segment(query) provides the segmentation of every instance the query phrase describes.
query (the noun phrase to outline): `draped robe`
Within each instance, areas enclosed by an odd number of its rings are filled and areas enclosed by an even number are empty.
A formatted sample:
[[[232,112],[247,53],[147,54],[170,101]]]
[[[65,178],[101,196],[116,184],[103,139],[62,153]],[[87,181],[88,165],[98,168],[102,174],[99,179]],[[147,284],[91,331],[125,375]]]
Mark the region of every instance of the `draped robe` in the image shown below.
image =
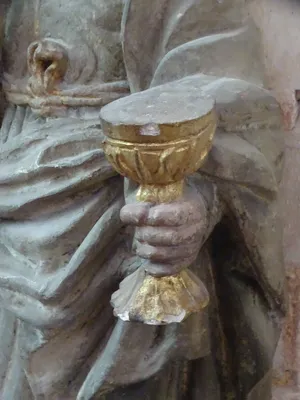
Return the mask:
[[[283,156],[283,137],[279,107],[269,92],[263,89],[263,73],[259,59],[259,37],[242,0],[213,1],[209,0],[151,0],[112,1],[76,0],[67,2],[42,0],[38,22],[39,34],[36,38],[36,2],[12,0],[8,8],[3,50],[3,88],[8,102],[1,128],[0,173],[0,299],[2,307],[0,314],[0,398],[5,400],[58,399],[152,399],[254,400],[270,398],[270,372],[285,305],[280,222],[277,199]],[[186,183],[197,187],[205,198],[209,214],[206,239],[192,268],[205,282],[211,295],[211,302],[205,313],[194,315],[182,323],[158,328],[114,319],[109,300],[122,278],[141,265],[142,261],[131,253],[132,232],[120,224],[119,213],[132,187],[116,174],[106,160],[101,149],[102,136],[98,116],[100,106],[126,93],[185,78],[197,74],[203,90],[215,98],[219,121],[213,148],[204,167]],[[59,39],[68,45],[70,61],[68,73],[56,97],[36,99],[26,90],[29,74],[26,64],[26,51],[30,42],[45,37]],[[50,104],[55,106],[49,116],[38,115],[39,110]],[[119,28],[122,32],[122,43],[118,42]]]

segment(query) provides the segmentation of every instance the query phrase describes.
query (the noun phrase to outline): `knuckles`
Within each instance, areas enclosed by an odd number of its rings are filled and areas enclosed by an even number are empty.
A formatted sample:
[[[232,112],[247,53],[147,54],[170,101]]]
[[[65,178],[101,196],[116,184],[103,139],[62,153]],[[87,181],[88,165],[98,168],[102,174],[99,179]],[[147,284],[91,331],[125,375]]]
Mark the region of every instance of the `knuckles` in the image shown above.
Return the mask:
[[[187,244],[171,248],[169,247],[151,246],[147,244],[141,244],[137,245],[136,250],[136,254],[145,259],[158,262],[170,262],[182,259],[190,258],[194,256],[198,253],[198,247],[196,243],[192,244]]]
[[[171,228],[169,227],[151,227],[145,226],[141,227],[137,227],[135,233],[135,238],[138,242],[143,243],[148,243],[149,245],[164,246],[177,246],[182,244],[189,243],[198,242],[202,236],[203,230],[204,225],[202,221],[194,224]]]
[[[161,227],[168,226],[183,226],[187,224],[194,224],[203,220],[203,210],[200,204],[195,204],[184,201],[182,202],[167,204],[153,205],[138,203],[129,204],[124,206],[121,211],[120,216],[123,223],[138,226],[157,226]]]
[[[155,275],[167,275],[176,273],[191,264],[196,258],[200,248],[206,225],[206,209],[203,201],[197,197],[193,196],[174,203],[154,205],[147,203],[133,203],[125,205],[122,209],[120,215],[122,222],[136,227],[133,244],[135,253],[145,260],[147,260],[149,272]]]

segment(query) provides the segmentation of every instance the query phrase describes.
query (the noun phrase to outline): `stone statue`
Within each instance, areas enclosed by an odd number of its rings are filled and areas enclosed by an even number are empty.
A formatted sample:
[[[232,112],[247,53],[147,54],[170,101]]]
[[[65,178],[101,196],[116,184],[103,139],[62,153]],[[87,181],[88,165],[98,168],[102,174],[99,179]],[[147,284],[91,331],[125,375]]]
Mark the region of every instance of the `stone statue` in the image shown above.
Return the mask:
[[[91,400],[145,399],[150,400],[269,400],[272,362],[285,309],[284,280],[281,245],[281,226],[278,213],[277,196],[283,158],[283,139],[280,110],[272,95],[264,89],[264,73],[260,59],[260,36],[248,13],[246,0],[5,0],[2,4],[2,88],[6,99],[0,139],[0,288],[0,400]],[[136,185],[117,174],[106,158],[102,149],[103,136],[99,117],[100,107],[125,96],[184,79],[195,79],[196,73],[200,90],[214,99],[218,121],[213,146],[203,167],[187,179],[183,196],[170,204],[135,203]],[[200,313],[194,313],[183,322],[157,326],[125,321],[114,317],[110,299],[124,278],[150,262],[157,262],[157,271],[165,275],[172,274],[186,266],[204,282],[210,296],[210,304]]]

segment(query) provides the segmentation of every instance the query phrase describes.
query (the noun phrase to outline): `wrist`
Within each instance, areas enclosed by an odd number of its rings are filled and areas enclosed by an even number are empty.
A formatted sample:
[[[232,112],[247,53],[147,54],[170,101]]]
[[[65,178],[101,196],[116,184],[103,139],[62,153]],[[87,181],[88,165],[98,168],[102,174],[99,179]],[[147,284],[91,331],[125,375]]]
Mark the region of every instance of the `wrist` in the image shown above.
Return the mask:
[[[201,206],[202,212],[202,217],[204,221],[204,227],[203,244],[210,235],[216,224],[221,220],[224,213],[225,206],[219,194],[218,186],[213,182],[209,180],[204,178],[199,174],[195,174],[188,178],[187,184],[192,187],[196,190],[199,196],[199,201],[203,205]]]

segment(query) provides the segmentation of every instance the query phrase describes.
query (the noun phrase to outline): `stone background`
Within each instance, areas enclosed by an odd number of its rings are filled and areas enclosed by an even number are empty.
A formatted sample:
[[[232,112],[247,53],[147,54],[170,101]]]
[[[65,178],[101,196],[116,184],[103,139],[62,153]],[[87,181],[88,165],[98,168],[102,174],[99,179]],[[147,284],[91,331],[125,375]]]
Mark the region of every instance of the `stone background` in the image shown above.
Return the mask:
[[[289,298],[289,310],[281,340],[279,344],[276,357],[274,363],[274,400],[300,400],[300,121],[298,120],[296,127],[293,131],[286,133],[286,157],[284,174],[280,193],[281,197],[284,227],[284,243],[285,261]]]
[[[289,298],[289,307],[284,329],[274,362],[274,390],[273,400],[300,400],[300,118],[293,130],[286,132],[286,157],[284,174],[280,192],[284,229],[284,236],[283,241]],[[263,41],[265,64],[271,82],[270,89],[273,89],[275,96],[281,105],[284,112],[284,122],[290,117],[289,113],[297,112],[298,105],[295,101],[300,89],[300,0],[251,0],[249,10],[261,32]]]

